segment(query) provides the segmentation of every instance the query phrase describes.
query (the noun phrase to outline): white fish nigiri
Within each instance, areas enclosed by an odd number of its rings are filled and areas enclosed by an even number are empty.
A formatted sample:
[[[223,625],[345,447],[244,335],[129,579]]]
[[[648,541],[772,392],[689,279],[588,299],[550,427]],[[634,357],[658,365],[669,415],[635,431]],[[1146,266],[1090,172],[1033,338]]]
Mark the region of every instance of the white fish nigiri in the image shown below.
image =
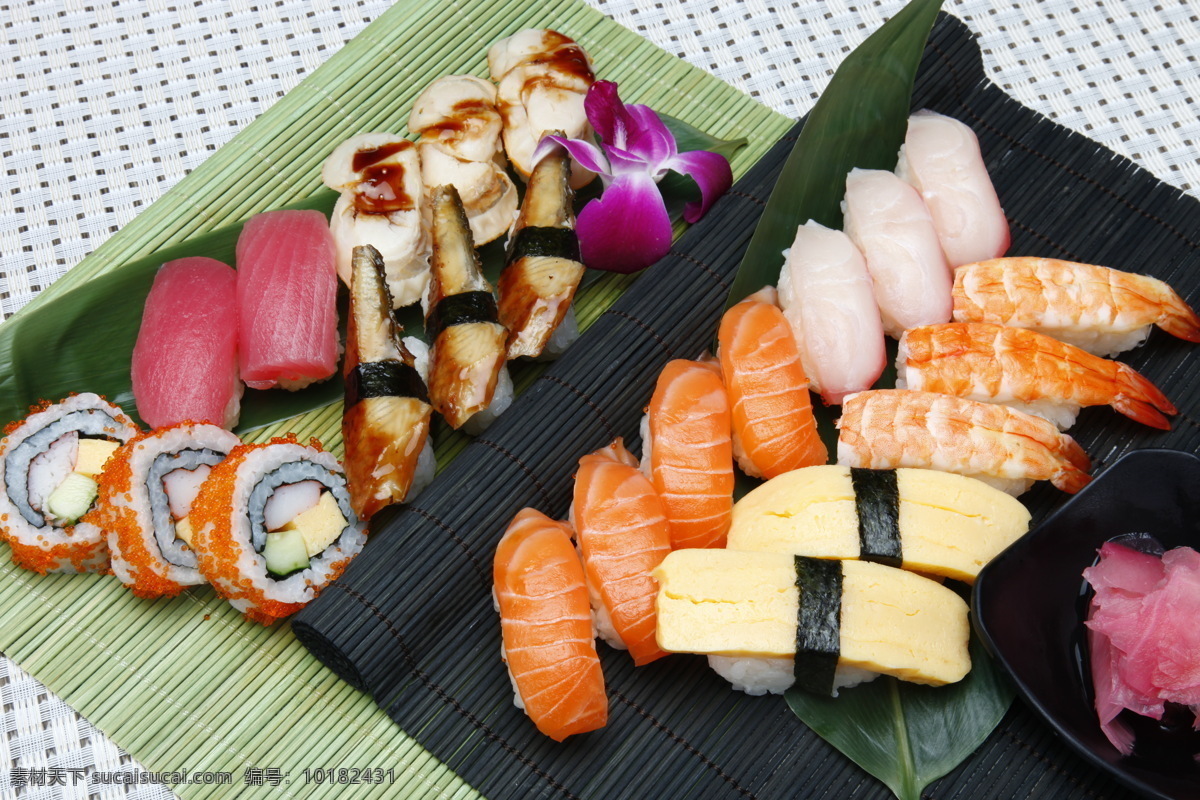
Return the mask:
[[[1010,241],[1009,227],[981,154],[977,137],[970,127],[955,119],[922,109],[910,116],[904,145],[900,148],[896,174],[920,192],[931,214],[943,249],[951,267],[1000,257],[1007,251]]]
[[[873,282],[874,293],[885,331],[897,339],[908,328],[948,322],[952,311],[952,273],[943,254],[930,213],[917,190],[889,171],[854,169],[847,175],[845,200],[841,206],[845,215],[844,231],[863,254]]]
[[[798,228],[795,239],[787,255],[778,286],[780,304],[796,338],[805,372],[827,404],[840,404],[845,395],[869,388],[880,377],[886,362],[884,333],[865,260],[846,234],[810,221]]]

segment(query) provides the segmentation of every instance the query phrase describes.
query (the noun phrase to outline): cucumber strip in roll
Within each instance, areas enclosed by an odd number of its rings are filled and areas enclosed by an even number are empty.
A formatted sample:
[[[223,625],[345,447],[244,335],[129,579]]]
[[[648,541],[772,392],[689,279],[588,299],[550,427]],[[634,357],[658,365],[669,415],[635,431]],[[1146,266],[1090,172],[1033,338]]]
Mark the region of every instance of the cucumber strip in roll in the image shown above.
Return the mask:
[[[525,197],[508,246],[505,265],[498,280],[500,322],[508,328],[507,357],[558,357],[578,335],[571,303],[584,273],[575,226],[574,193],[570,185],[571,160],[563,147],[547,145],[548,150],[532,169]]]
[[[193,529],[188,513],[204,480],[240,441],[235,435],[213,424],[184,422],[140,435],[116,451],[102,479],[99,518],[107,534],[114,574],[139,597],[175,596],[189,586],[205,583],[190,543]]]
[[[737,550],[767,551],[822,558],[866,560],[972,583],[982,567],[1027,531],[1031,515],[1017,499],[974,478],[927,469],[868,470],[838,465],[805,467],[777,476],[746,494],[734,507],[727,547]]]
[[[939,686],[961,680],[970,670],[968,606],[955,592],[928,578],[880,564],[857,561],[822,561],[779,553],[686,548],[670,553],[653,573],[660,585],[656,600],[658,646],[667,651],[709,655],[711,664],[738,688],[752,694],[781,693],[794,685],[826,695],[882,674],[917,683]]]
[[[337,460],[312,440],[310,446],[301,445],[294,435],[272,439],[269,443],[236,446],[224,461],[212,469],[192,507],[193,545],[201,572],[219,594],[250,619],[266,625],[294,613],[317,596],[326,585],[338,577],[365,542],[364,525],[354,513],[344,474]],[[275,530],[269,530],[273,504],[283,492],[311,483],[317,484],[317,503],[303,510]]]
[[[137,426],[117,407],[91,392],[71,396],[58,403],[43,403],[24,420],[10,424],[0,448],[0,532],[11,547],[14,564],[38,572],[108,572],[109,551],[102,528],[96,523],[95,512],[99,477],[114,450],[139,432]]]

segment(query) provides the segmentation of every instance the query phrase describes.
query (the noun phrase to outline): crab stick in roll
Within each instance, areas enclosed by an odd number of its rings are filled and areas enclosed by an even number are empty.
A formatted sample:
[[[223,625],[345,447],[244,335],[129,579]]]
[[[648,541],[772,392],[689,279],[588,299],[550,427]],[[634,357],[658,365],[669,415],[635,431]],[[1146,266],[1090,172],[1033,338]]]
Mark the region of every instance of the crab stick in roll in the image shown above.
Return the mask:
[[[212,424],[182,423],[135,437],[115,452],[100,481],[100,502],[98,518],[107,535],[114,574],[139,597],[175,596],[190,586],[206,583],[191,545],[193,531],[189,518],[192,504],[210,470],[241,442],[235,435]]]
[[[14,564],[38,572],[108,572],[109,552],[103,531],[96,521],[98,479],[116,449],[140,432],[134,422],[116,406],[91,393],[81,393],[54,404],[44,402],[25,419],[8,425],[0,449],[0,532],[11,547]]]
[[[268,624],[294,613],[317,596],[326,585],[338,577],[365,543],[364,526],[353,512],[342,468],[332,455],[322,450],[314,438],[307,447],[291,435],[262,444],[240,445],[211,470],[191,508],[192,540],[200,571],[218,593],[252,621]]]

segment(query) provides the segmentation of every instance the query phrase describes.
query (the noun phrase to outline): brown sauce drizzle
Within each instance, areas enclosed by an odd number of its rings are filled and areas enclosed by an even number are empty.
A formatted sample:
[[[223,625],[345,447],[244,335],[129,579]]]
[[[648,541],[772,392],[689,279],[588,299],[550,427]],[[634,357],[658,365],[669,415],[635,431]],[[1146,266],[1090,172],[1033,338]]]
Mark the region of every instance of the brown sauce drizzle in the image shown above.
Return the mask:
[[[397,164],[378,165],[378,162],[413,146],[407,139],[367,150],[361,150],[355,153],[352,163],[353,170],[362,173],[362,179],[356,187],[354,193],[354,204],[360,214],[385,214],[414,209],[414,202],[404,189],[405,168]]]

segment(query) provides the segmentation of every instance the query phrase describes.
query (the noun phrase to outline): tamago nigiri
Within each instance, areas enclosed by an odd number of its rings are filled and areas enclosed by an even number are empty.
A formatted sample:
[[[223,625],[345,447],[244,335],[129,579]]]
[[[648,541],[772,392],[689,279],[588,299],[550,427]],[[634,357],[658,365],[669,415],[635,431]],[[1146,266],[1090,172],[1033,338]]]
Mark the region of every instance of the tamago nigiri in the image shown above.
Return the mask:
[[[829,455],[818,433],[809,395],[808,384],[793,335],[784,314],[770,301],[772,292],[755,294],[730,308],[722,318],[719,330],[719,356],[722,374],[731,405],[733,450],[739,466],[750,476],[770,478],[797,468],[825,463]]]
[[[643,453],[641,468],[650,478],[662,501],[670,524],[672,547],[723,547],[731,519],[734,482],[730,407],[719,369],[715,364],[676,359],[667,363],[660,374],[642,425]]]
[[[598,630],[606,642],[619,649],[627,649],[638,667],[666,654],[657,646],[654,600],[658,588],[650,573],[671,550],[670,529],[661,500],[650,481],[637,469],[637,462],[618,438],[609,445],[581,459],[575,478],[571,517],[582,557]]]

